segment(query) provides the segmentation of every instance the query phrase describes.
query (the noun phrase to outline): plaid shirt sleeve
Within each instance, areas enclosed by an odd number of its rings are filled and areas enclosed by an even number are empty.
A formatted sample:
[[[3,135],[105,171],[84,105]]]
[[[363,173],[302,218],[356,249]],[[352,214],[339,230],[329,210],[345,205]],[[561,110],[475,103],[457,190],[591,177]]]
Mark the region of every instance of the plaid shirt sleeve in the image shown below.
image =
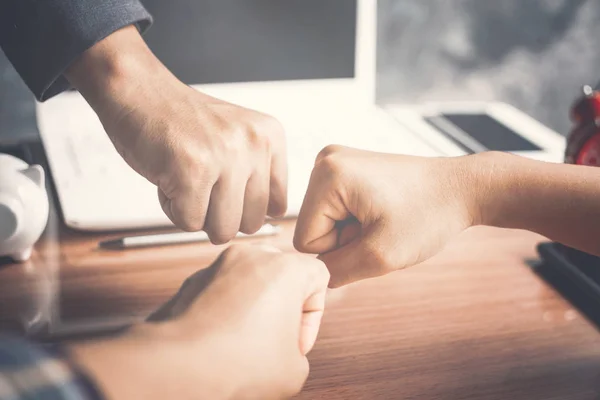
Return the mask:
[[[62,350],[60,346],[41,346],[16,337],[0,336],[0,400],[31,400],[35,399],[54,400],[102,400],[102,396],[87,377],[70,363],[67,355]]]

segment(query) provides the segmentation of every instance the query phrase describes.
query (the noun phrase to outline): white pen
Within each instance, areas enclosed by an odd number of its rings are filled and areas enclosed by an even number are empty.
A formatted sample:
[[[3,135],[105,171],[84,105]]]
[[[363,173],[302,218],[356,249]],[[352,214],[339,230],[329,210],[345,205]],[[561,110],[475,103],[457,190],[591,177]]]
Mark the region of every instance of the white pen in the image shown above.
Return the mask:
[[[125,237],[108,241],[100,242],[98,246],[102,248],[119,249],[123,249],[145,247],[151,247],[175,244],[180,244],[196,242],[206,242],[210,240],[208,236],[204,231],[198,232],[180,232],[137,236]],[[235,238],[249,238],[265,236],[271,236],[276,235],[280,231],[279,227],[265,223],[255,234],[244,234],[239,231]]]

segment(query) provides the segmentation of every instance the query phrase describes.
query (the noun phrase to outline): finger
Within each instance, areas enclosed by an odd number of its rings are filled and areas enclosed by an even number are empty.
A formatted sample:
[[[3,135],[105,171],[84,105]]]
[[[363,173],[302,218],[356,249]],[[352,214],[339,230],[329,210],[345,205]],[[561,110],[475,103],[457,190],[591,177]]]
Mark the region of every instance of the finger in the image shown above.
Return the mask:
[[[276,218],[284,216],[287,210],[288,178],[287,153],[285,134],[281,125],[277,122],[270,135],[271,141],[271,154],[270,177],[268,210],[267,212],[269,216]]]
[[[324,312],[326,295],[326,289],[314,294],[305,301],[302,319],[300,338],[300,349],[302,355],[307,355],[312,349],[316,341]]]
[[[301,252],[317,254],[326,252],[335,248],[338,241],[338,232],[335,224],[352,216],[341,200],[330,180],[320,169],[315,169],[312,173],[307,191],[297,219],[293,242],[296,249]]]
[[[159,187],[158,192],[159,201],[164,212],[174,225],[183,230],[188,231],[198,231],[202,230],[204,226],[211,193],[210,185],[203,185],[195,190],[186,190],[179,193],[173,198],[169,198]]]
[[[327,265],[331,275],[329,287],[336,288],[361,280],[378,276],[380,270],[376,259],[365,247],[364,242],[363,244],[360,239],[356,239],[345,246],[328,253],[322,254],[317,257]]]
[[[299,328],[299,348],[302,355],[306,355],[312,348],[317,337],[325,306],[325,302],[328,284],[330,276],[328,271],[324,263],[312,257],[294,255],[295,263],[290,263],[288,284],[295,286],[297,295],[299,300],[302,305],[302,313]],[[289,297],[293,292],[291,287],[283,288]]]
[[[269,184],[270,160],[266,159],[261,166],[256,169],[250,178],[245,189],[243,209],[243,214],[240,227],[241,232],[248,234],[252,234],[259,230],[265,221],[269,199]]]
[[[352,240],[347,244],[330,252],[325,253],[318,256],[326,265],[331,275],[329,286],[333,288],[343,286],[357,281],[382,275],[403,266],[396,264],[396,260],[400,260],[399,254],[398,244],[385,235],[385,225],[379,223],[369,227],[363,227],[363,233]]]
[[[338,238],[336,248],[342,247],[347,245],[355,239],[359,238],[362,231],[362,227],[360,223],[355,219],[351,218],[337,224]]]
[[[237,173],[235,168],[232,168],[228,174],[222,175],[213,188],[211,195],[206,218],[205,230],[213,244],[223,244],[228,242],[234,238],[239,231],[242,217],[244,200],[244,194],[247,183],[248,177]]]
[[[336,144],[331,144],[324,147],[317,155],[315,161],[315,165],[324,159],[332,155],[340,153],[347,153],[356,152],[357,149]]]
[[[296,257],[297,262],[302,263],[304,268],[300,268],[296,265],[292,265],[289,282],[299,289],[297,293],[302,300],[302,313],[299,321],[295,321],[298,332],[298,353],[289,355],[293,363],[288,369],[292,384],[286,398],[294,395],[302,389],[309,372],[309,365],[305,355],[312,349],[317,338],[325,306],[325,301],[329,279],[329,273],[323,262],[307,256]],[[285,294],[290,296],[293,292],[289,287]]]

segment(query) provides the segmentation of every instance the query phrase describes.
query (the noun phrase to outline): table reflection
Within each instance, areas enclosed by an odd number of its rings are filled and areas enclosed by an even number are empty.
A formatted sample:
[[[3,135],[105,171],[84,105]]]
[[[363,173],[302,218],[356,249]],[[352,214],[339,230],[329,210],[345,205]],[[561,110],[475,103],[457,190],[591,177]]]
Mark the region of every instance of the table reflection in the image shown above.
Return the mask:
[[[46,231],[38,243],[29,261],[18,265],[4,259],[0,272],[0,329],[19,332],[29,337],[42,339],[85,334],[94,334],[121,328],[144,319],[175,294],[184,280],[198,270],[209,266],[226,246],[215,246],[208,243],[193,243],[182,245],[122,250],[100,249],[97,243],[124,235],[124,232],[108,234],[78,232],[65,228],[55,212],[50,217]],[[285,249],[280,236],[250,239],[254,242],[268,243]],[[284,241],[291,251],[292,224],[285,223],[282,235],[290,238]]]

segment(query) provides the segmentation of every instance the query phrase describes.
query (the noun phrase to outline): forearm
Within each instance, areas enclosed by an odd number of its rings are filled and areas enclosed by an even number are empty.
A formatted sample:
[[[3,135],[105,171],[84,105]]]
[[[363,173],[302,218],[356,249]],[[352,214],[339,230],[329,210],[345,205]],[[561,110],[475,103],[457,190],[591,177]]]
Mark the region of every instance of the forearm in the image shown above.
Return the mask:
[[[92,379],[96,387],[100,389],[107,400],[143,399],[147,400],[178,399],[184,400],[201,398],[220,400],[231,399],[225,375],[218,373],[223,370],[217,367],[220,361],[211,356],[213,346],[209,346],[200,340],[189,340],[168,324],[152,325],[140,325],[121,337],[71,344],[67,349],[74,363]]]
[[[113,113],[127,103],[135,102],[141,92],[153,84],[154,80],[161,76],[170,75],[169,71],[155,56],[147,46],[137,29],[133,26],[128,26],[113,33],[87,50],[71,64],[65,73],[67,80],[80,92],[95,111],[101,116]]]
[[[524,229],[538,233],[550,239],[596,255],[600,255],[600,168],[542,162],[507,154],[492,152],[471,157],[472,187],[475,198],[474,207],[475,223],[505,228]]]

